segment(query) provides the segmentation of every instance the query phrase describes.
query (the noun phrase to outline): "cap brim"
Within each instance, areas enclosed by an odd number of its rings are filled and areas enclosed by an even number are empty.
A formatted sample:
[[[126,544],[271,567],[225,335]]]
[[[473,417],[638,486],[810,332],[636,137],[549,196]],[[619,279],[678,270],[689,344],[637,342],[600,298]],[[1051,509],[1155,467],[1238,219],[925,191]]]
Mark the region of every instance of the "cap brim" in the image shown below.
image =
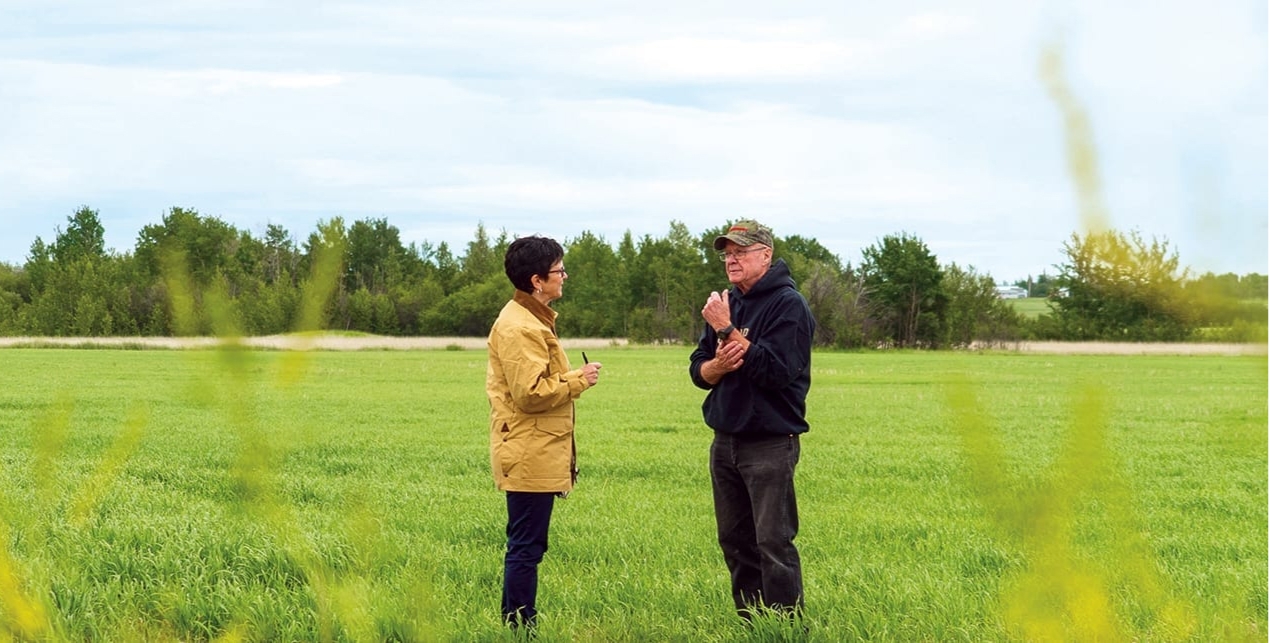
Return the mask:
[[[751,245],[756,242],[736,235],[729,235],[721,235],[715,238],[713,246],[715,250],[723,250],[727,241],[731,241],[743,247]]]

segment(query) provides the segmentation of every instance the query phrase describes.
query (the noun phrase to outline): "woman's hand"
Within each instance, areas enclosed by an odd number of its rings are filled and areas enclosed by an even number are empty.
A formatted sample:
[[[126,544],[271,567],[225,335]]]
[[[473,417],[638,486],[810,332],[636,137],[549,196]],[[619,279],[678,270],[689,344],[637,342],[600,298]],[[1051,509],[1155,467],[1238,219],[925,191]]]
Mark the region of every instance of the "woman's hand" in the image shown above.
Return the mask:
[[[583,366],[581,370],[583,377],[588,383],[591,386],[597,385],[598,380],[599,371],[602,367],[602,364],[598,362],[589,362]]]

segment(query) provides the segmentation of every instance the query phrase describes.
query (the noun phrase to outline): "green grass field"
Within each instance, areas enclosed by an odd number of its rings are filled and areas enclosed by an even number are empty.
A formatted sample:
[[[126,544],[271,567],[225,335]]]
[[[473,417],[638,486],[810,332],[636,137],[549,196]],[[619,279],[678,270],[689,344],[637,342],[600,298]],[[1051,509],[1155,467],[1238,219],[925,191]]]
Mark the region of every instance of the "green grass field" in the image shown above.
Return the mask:
[[[319,352],[0,349],[0,638],[47,640],[406,641],[509,641],[498,622],[504,507],[489,475],[483,351]],[[817,354],[798,484],[810,641],[1265,641],[1267,634],[1267,363],[1265,357],[1107,356],[879,352]],[[578,402],[579,487],[556,510],[540,586],[541,641],[762,641],[792,638],[778,623],[742,628],[731,609],[725,570],[714,540],[706,455],[710,434],[699,417],[703,393],[689,385],[683,347],[588,349],[604,365],[602,383]]]
[[[1040,297],[1030,297],[1021,299],[1011,299],[1005,300],[1015,311],[1025,318],[1030,319],[1034,319],[1043,314],[1052,314],[1048,298]]]

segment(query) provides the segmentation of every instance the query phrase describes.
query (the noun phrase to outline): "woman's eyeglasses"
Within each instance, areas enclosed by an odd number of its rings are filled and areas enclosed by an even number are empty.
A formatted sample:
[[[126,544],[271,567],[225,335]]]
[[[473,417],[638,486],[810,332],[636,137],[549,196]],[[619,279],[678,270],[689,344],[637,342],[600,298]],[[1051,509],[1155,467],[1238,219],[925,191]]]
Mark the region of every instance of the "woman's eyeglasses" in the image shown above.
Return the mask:
[[[559,269],[555,269],[551,270],[548,271],[549,274],[553,273],[557,273],[563,276],[567,276],[568,275],[567,271],[563,268]]]

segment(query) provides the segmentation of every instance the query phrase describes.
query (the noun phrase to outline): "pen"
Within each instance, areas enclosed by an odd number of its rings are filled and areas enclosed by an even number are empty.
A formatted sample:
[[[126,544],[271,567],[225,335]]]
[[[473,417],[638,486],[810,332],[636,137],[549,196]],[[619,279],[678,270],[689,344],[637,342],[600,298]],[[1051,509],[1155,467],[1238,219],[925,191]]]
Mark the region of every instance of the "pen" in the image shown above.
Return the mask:
[[[584,361],[584,365],[589,362],[589,360],[585,352],[586,351],[582,351],[582,357]]]

